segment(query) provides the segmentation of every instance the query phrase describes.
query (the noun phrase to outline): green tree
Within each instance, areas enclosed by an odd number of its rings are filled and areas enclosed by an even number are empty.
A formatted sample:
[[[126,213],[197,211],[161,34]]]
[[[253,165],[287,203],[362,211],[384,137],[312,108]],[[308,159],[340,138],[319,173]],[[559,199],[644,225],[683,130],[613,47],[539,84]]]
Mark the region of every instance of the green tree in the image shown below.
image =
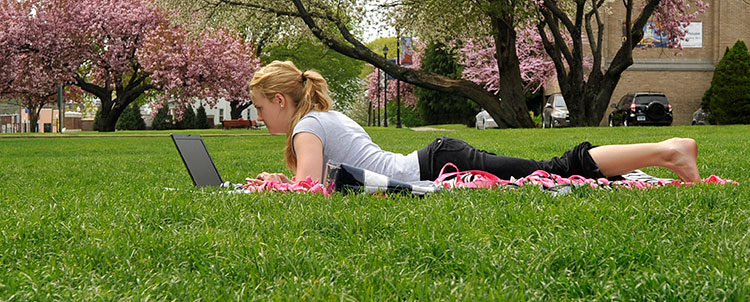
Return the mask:
[[[359,77],[360,73],[364,66],[364,62],[359,60],[353,59],[330,49],[318,41],[307,39],[303,39],[298,41],[276,45],[272,47],[267,48],[265,57],[262,57],[264,64],[277,60],[284,61],[289,60],[294,62],[296,66],[302,70],[315,70],[322,74],[326,79],[328,83],[334,103],[334,109],[341,111],[348,109],[361,93],[364,83]]]
[[[205,109],[202,104],[198,107],[197,112],[195,124],[195,128],[200,129],[208,129],[212,127],[208,120]]]
[[[152,127],[153,130],[168,130],[173,129],[172,118],[168,110],[168,106],[163,106],[165,107],[160,108],[153,120]]]
[[[177,129],[193,129],[197,128],[196,125],[196,115],[191,105],[187,105],[185,109],[184,115],[182,120],[178,121],[175,125]]]
[[[430,124],[447,124],[452,123],[469,124],[478,110],[477,106],[470,101],[457,95],[430,89],[417,87],[415,93],[419,100],[417,104],[421,115],[425,123]],[[446,76],[453,79],[457,79],[461,77],[461,71],[453,53],[448,50],[442,43],[431,43],[427,48],[424,55],[421,68],[425,71]]]
[[[750,124],[750,54],[744,41],[738,40],[734,45],[717,64],[712,80],[711,85],[704,95],[702,102],[702,107],[709,110],[711,114],[708,119],[713,123],[724,124]]]
[[[118,130],[145,130],[145,122],[141,115],[139,106],[134,102],[124,111],[118,120],[115,128]]]

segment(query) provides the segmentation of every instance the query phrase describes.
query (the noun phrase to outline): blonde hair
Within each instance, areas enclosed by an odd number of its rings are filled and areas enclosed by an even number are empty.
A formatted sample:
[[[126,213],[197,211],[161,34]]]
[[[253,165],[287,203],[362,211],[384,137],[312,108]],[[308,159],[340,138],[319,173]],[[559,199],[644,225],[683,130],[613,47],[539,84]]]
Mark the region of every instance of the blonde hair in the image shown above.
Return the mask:
[[[324,112],[330,109],[332,102],[326,80],[318,72],[310,70],[302,72],[290,61],[274,61],[255,73],[250,83],[250,90],[264,95],[269,99],[273,98],[276,93],[280,93],[289,98],[295,105],[296,110],[288,126],[285,153],[285,159],[288,167],[296,172],[297,161],[293,151],[292,143],[292,131],[301,118],[311,111],[319,111]]]

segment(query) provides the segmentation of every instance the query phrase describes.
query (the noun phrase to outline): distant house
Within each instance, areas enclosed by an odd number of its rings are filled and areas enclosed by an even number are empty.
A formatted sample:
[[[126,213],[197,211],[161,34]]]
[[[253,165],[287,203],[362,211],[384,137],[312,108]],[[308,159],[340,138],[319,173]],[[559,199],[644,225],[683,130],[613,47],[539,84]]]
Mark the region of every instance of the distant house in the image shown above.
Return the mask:
[[[50,105],[44,106],[40,112],[37,125],[37,131],[33,131],[29,117],[29,113],[27,109],[19,105],[15,104],[3,103],[0,107],[0,133],[25,133],[29,132],[48,133],[60,132],[58,129],[60,116],[59,111],[56,106]],[[65,131],[81,131],[81,113],[76,112],[66,111],[64,125]]]
[[[206,105],[204,107],[208,120],[214,125],[220,125],[222,121],[231,119],[231,109],[230,102],[222,99],[217,102],[213,107]],[[241,118],[253,121],[257,121],[257,111],[253,105],[251,105],[241,113]],[[152,111],[151,107],[147,104],[140,107],[141,114],[146,122],[146,127],[151,127],[152,120],[150,118]],[[201,102],[200,100],[196,100],[192,105],[194,110],[197,110]],[[169,106],[171,115],[174,116],[175,112],[175,106],[170,102]]]

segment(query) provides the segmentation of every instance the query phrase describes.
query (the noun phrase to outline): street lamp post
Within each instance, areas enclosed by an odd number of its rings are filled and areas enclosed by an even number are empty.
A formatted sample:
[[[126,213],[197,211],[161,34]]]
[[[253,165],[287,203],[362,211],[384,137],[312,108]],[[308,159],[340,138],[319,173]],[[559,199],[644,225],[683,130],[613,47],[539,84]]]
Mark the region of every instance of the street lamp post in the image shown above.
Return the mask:
[[[64,126],[65,112],[63,96],[63,86],[59,86],[58,89],[57,95],[58,109],[58,125],[57,132],[62,134],[62,130]]]
[[[384,127],[388,127],[387,112],[387,90],[388,76],[386,73],[385,77],[384,94],[384,101],[383,105],[384,109],[384,119],[383,123]],[[387,61],[387,58],[388,48],[386,44],[383,49],[384,57]]]
[[[381,104],[380,103],[380,92],[381,72],[382,72],[379,68],[377,71],[377,122],[373,122],[373,126],[377,125],[378,127],[381,126],[380,113]]]
[[[368,105],[368,113],[367,122],[367,126],[371,126],[372,118],[372,101],[370,98]]]
[[[396,97],[397,103],[397,121],[396,128],[402,128],[401,119],[400,97],[400,80],[397,79],[396,83],[397,85],[396,90],[397,88],[397,93]],[[401,35],[397,34],[397,51],[396,62],[399,67],[401,63],[400,60],[400,46],[401,48],[400,41],[400,36]]]

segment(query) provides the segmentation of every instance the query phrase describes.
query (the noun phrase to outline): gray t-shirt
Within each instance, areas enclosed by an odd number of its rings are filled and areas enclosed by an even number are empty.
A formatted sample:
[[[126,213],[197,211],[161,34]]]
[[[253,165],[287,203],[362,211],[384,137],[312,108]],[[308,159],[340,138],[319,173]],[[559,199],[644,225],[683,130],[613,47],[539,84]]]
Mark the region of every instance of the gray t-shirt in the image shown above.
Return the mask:
[[[329,161],[336,163],[343,163],[358,167],[389,176],[394,179],[405,181],[419,181],[420,174],[417,151],[406,155],[384,151],[376,144],[372,140],[362,127],[345,115],[336,111],[321,112],[313,111],[302,117],[293,130],[293,135],[302,132],[307,132],[315,135],[321,140],[323,147],[323,171],[325,171],[325,164]]]

